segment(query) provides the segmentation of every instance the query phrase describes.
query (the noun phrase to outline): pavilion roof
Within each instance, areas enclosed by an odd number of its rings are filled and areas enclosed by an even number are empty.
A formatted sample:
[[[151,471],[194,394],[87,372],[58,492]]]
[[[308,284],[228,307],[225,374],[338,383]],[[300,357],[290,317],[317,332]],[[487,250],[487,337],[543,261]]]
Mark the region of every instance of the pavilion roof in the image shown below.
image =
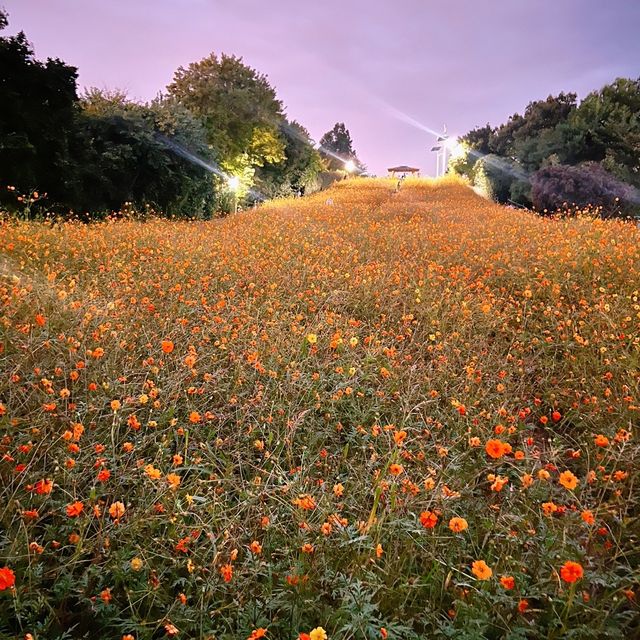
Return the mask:
[[[416,168],[405,165],[399,165],[401,166],[393,167],[388,169],[388,172],[406,172],[408,173],[419,172],[419,168]]]

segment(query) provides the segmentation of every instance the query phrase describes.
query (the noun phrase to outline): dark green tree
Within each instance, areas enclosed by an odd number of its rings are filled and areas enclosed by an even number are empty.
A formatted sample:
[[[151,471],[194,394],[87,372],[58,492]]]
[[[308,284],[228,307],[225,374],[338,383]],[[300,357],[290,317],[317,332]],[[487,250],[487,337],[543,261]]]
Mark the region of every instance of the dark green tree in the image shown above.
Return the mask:
[[[87,211],[117,210],[126,202],[131,202],[140,207],[147,205],[160,212],[177,215],[202,217],[211,213],[215,204],[215,191],[211,173],[198,162],[214,162],[203,127],[190,113],[169,99],[159,99],[147,106],[128,101],[124,94],[92,89],[82,97],[83,110],[78,119],[79,139],[78,148],[79,164],[77,178],[78,187],[73,204],[76,209]]]
[[[277,164],[267,163],[256,171],[257,185],[262,194],[269,197],[281,197],[290,195],[310,193],[318,189],[320,185],[318,174],[324,169],[319,152],[314,147],[307,130],[301,125],[295,121],[290,122],[284,121],[279,126],[280,134],[285,141],[284,153],[286,160]]]
[[[353,142],[349,131],[344,124],[339,122],[335,124],[333,128],[324,134],[320,140],[320,153],[330,169],[335,170],[344,168],[344,163],[350,160],[356,163],[357,166],[362,167],[355,150],[353,147]]]
[[[596,161],[602,163],[603,167],[621,179],[640,188],[640,79],[630,79],[618,78],[612,83],[588,95],[571,116],[570,124],[575,133],[577,161]]]
[[[24,33],[20,32],[16,36],[0,37],[0,175],[4,185],[11,185],[24,193],[35,189],[48,192],[50,202],[64,201],[71,186],[74,162],[69,153],[69,147],[75,132],[77,70],[58,59],[52,59],[42,62],[35,59],[33,50]],[[0,24],[4,27],[7,23],[6,14],[2,13]]]

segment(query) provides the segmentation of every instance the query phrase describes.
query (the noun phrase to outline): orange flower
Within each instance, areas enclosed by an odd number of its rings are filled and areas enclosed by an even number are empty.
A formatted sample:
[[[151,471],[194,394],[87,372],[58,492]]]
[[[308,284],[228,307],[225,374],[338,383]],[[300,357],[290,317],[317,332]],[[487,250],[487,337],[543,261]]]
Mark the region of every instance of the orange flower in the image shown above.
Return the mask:
[[[174,343],[170,340],[166,339],[161,342],[161,347],[162,351],[166,354],[170,354],[174,349]]]
[[[196,411],[192,411],[189,415],[189,420],[192,424],[196,424],[200,422],[201,422],[201,417],[200,413]]]
[[[500,581],[501,584],[505,589],[510,590],[514,588],[515,588],[515,579],[511,576],[501,576]]]
[[[308,494],[303,494],[294,500],[293,504],[304,510],[310,511],[316,508],[316,504],[312,496]]]
[[[53,486],[53,482],[48,479],[43,479],[36,482],[34,486],[34,490],[37,494],[42,495],[51,493]]]
[[[257,629],[252,631],[250,636],[249,636],[247,640],[257,640],[257,639],[265,637],[268,631],[264,628],[259,628]]]
[[[220,574],[226,583],[230,582],[233,576],[233,568],[231,564],[225,564],[220,567]]]
[[[179,486],[181,482],[181,477],[177,474],[173,473],[171,473],[166,476],[166,479],[169,484],[171,489],[177,489]]]
[[[597,446],[602,447],[607,447],[609,444],[609,439],[605,436],[601,434],[599,434],[595,437],[594,441]]]
[[[160,470],[155,468],[153,465],[149,464],[144,467],[144,470],[148,477],[155,480],[160,478],[162,474]]]
[[[585,523],[589,525],[593,525],[595,522],[595,518],[593,512],[590,510],[584,510],[581,514],[581,518]]]
[[[14,587],[15,583],[15,575],[13,570],[6,566],[1,568],[0,569],[0,591],[2,591]]]
[[[84,506],[82,502],[77,501],[66,506],[66,513],[68,517],[77,517],[83,512]]]
[[[425,511],[420,514],[419,520],[423,527],[430,529],[434,528],[438,522],[438,518],[437,514],[431,511]]]
[[[564,487],[569,490],[575,489],[578,484],[578,479],[571,471],[567,470],[560,474],[559,479],[560,484]]]
[[[583,568],[579,563],[571,561],[567,561],[560,569],[560,573],[562,580],[568,583],[573,583],[582,578],[584,573]]]
[[[262,552],[262,546],[258,541],[254,540],[254,542],[253,540],[249,546],[249,547],[252,553],[258,555]]]
[[[125,506],[122,502],[118,501],[110,505],[109,512],[110,516],[114,519],[119,519],[124,515],[125,511]]]
[[[482,560],[477,560],[472,563],[472,573],[480,580],[486,580],[490,579],[493,573],[491,568]]]
[[[107,469],[102,468],[97,475],[97,481],[101,482],[103,483],[108,481],[111,475],[111,472]]]
[[[502,441],[498,439],[491,439],[486,442],[485,449],[486,453],[492,458],[497,459],[501,458],[507,451],[507,445]]]
[[[449,526],[450,530],[456,533],[462,532],[468,528],[468,523],[465,518],[457,517],[452,517],[449,522]]]
[[[394,432],[394,438],[395,444],[402,447],[407,436],[407,432],[403,430],[399,431]]]
[[[389,470],[391,474],[391,475],[397,476],[401,474],[404,470],[403,466],[399,464],[395,463],[390,465]]]

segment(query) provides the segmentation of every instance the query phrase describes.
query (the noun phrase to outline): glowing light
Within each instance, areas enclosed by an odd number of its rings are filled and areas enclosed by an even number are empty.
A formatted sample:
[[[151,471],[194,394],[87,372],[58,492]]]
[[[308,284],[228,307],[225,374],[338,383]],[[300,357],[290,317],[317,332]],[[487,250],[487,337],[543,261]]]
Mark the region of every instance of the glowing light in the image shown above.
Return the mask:
[[[356,166],[354,161],[353,160],[349,160],[345,163],[344,167],[347,172],[352,173],[356,170]]]
[[[461,157],[465,154],[466,150],[465,146],[456,138],[449,138],[445,141],[445,145],[450,153],[450,158],[455,159]]]
[[[240,185],[240,179],[236,176],[233,176],[229,177],[227,182],[228,186],[231,191],[236,192],[238,189]]]

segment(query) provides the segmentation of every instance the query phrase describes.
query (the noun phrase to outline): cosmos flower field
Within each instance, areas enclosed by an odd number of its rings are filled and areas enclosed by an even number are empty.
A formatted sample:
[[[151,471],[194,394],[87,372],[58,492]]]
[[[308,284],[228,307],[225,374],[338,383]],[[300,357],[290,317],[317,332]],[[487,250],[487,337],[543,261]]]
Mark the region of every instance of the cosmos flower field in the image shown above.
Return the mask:
[[[92,223],[5,222],[0,227],[0,637],[33,639],[102,638],[146,640],[161,638],[353,640],[357,639],[488,638],[631,638],[640,636],[640,525],[638,425],[640,414],[640,229],[621,221],[546,218],[490,204],[456,181],[408,180],[397,194],[392,180],[352,179],[316,196],[272,203],[216,221],[126,220]]]

